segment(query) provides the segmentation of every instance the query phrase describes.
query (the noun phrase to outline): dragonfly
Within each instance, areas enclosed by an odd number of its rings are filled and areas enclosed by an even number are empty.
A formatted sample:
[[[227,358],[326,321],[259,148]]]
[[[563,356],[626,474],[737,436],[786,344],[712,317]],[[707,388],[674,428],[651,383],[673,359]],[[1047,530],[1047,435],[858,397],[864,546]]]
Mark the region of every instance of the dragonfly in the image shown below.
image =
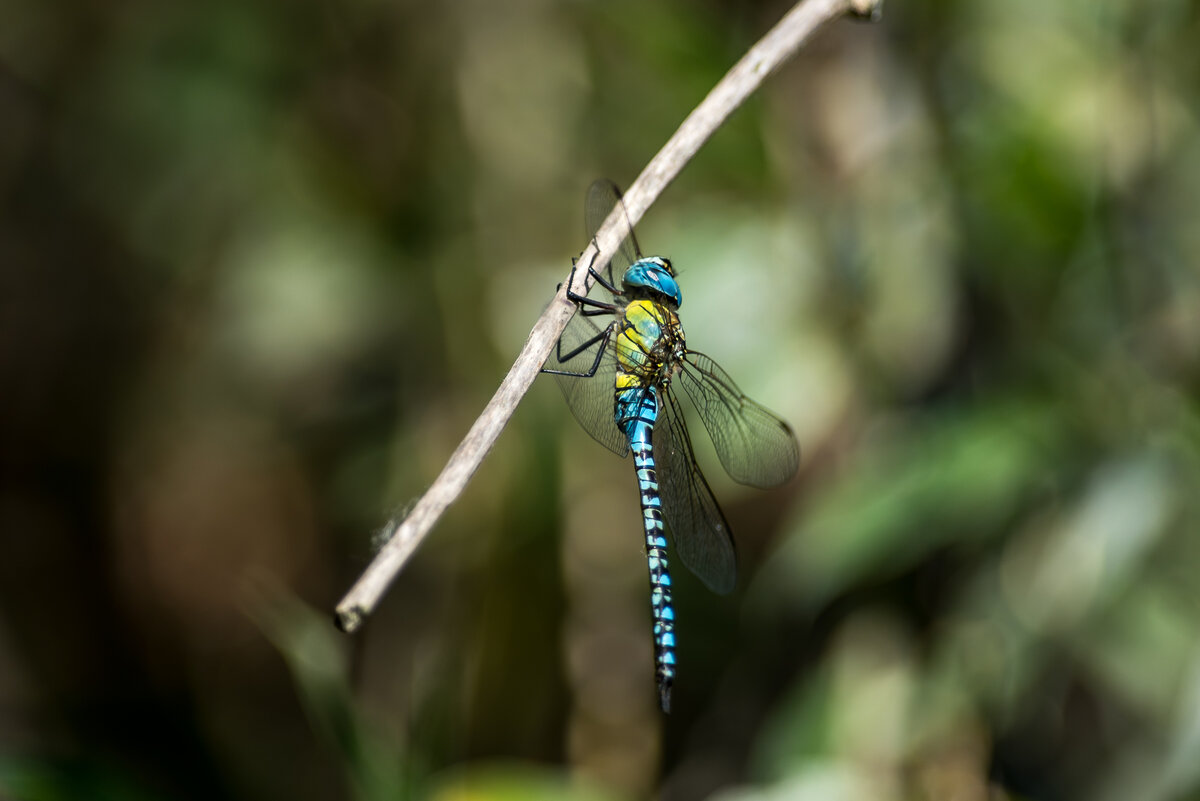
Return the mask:
[[[625,220],[621,244],[609,263],[596,270],[594,256],[586,271],[607,297],[593,298],[574,290],[578,262],[572,268],[566,295],[578,308],[541,371],[554,375],[575,418],[593,439],[623,458],[632,452],[638,485],[650,583],[656,681],[660,708],[668,714],[676,671],[675,621],[667,533],[682,563],[712,591],[726,595],[736,586],[737,560],[731,528],[696,461],[683,405],[685,397],[711,438],[722,466],[736,482],[765,489],[780,485],[797,473],[800,447],[788,423],[742,393],[727,373],[706,355],[688,348],[678,314],[683,299],[675,269],[667,257],[642,255],[616,184],[601,178],[589,188],[584,216],[591,239],[613,210],[619,208]]]

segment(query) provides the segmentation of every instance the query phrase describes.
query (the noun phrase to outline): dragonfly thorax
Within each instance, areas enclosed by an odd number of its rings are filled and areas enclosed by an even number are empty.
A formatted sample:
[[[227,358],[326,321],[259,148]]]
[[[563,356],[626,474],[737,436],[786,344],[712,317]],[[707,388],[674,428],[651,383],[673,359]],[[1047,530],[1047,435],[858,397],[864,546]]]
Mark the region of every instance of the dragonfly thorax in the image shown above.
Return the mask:
[[[670,303],[645,298],[632,301],[624,309],[623,319],[616,325],[615,352],[617,357],[619,381],[625,380],[628,386],[667,385],[686,349],[683,328]]]
[[[664,303],[673,304],[673,308],[679,308],[682,304],[682,296],[670,261],[664,257],[653,256],[640,259],[629,266],[622,277],[622,288],[628,294],[634,297],[644,297]]]

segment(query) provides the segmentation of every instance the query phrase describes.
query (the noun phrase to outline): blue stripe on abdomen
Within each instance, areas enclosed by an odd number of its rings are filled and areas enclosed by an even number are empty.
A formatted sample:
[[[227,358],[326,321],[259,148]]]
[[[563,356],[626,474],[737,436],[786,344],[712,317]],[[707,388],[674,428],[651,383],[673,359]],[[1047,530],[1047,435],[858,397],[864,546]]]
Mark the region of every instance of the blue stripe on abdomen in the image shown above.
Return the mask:
[[[619,390],[616,395],[616,422],[629,439],[639,486],[650,581],[657,682],[660,704],[664,712],[669,712],[671,688],[675,677],[675,655],[674,616],[666,539],[652,445],[652,432],[658,413],[657,388],[651,387],[643,391],[638,389]]]

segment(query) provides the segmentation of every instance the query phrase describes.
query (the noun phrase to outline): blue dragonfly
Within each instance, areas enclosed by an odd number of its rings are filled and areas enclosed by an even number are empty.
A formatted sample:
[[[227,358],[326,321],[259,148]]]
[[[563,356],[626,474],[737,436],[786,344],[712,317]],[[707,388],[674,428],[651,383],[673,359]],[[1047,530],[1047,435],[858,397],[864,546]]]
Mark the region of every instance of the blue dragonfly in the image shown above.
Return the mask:
[[[622,458],[632,451],[639,489],[650,581],[657,685],[661,710],[669,713],[671,690],[676,676],[675,621],[666,531],[684,565],[715,593],[728,594],[736,584],[736,555],[730,527],[697,463],[680,398],[687,397],[710,435],[723,468],[739,483],[767,489],[781,484],[797,472],[800,446],[787,423],[743,394],[725,371],[706,355],[688,349],[677,313],[683,299],[674,268],[668,258],[642,255],[631,226],[627,224],[618,252],[601,271],[589,264],[586,271],[610,298],[602,301],[573,291],[578,264],[572,270],[566,296],[579,307],[541,371],[554,374],[574,416],[592,437]],[[614,208],[624,208],[619,189],[611,181],[599,180],[589,190],[584,211],[589,234],[592,238]]]

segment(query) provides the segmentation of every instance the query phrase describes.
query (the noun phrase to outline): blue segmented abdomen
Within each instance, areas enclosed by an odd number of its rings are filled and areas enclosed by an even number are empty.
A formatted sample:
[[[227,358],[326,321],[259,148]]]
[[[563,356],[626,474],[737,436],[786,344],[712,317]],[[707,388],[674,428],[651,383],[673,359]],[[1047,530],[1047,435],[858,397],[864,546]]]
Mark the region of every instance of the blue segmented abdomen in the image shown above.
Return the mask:
[[[638,479],[650,581],[656,672],[660,704],[664,712],[669,712],[671,690],[675,675],[674,609],[672,603],[670,574],[668,569],[667,544],[652,445],[652,433],[659,411],[657,387],[619,389],[616,393],[615,415],[617,424],[628,438]]]

